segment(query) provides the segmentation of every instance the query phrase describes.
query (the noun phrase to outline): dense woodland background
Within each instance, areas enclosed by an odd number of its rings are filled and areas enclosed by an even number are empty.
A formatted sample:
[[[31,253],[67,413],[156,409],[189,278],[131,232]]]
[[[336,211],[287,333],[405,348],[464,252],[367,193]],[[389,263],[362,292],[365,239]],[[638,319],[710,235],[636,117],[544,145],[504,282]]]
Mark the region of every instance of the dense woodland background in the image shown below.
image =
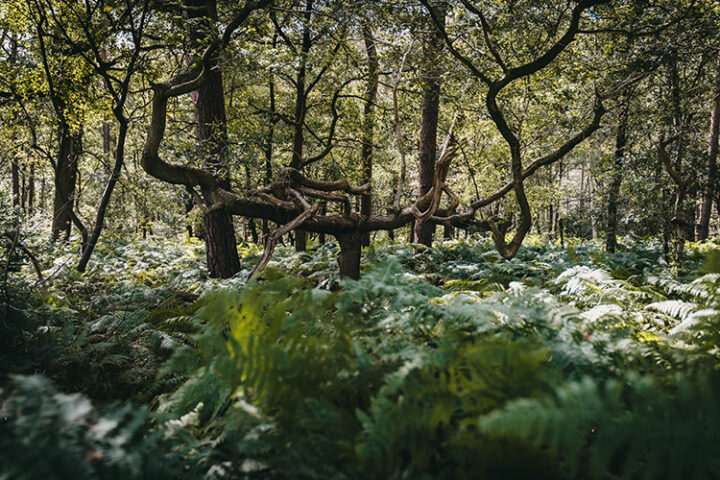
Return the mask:
[[[0,6],[0,294],[0,478],[720,478],[718,345],[720,196],[717,165],[720,124],[720,5],[713,0],[445,1],[6,0]]]

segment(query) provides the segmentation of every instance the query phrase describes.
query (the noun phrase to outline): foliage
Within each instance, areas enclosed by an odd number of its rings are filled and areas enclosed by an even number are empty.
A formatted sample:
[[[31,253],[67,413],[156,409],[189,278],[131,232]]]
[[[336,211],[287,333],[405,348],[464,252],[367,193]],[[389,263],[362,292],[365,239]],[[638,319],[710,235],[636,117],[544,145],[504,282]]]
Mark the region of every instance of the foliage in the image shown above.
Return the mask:
[[[614,279],[608,267],[638,268],[645,260],[628,254],[602,260],[592,249],[577,248],[580,253],[545,246],[522,253],[525,262],[478,261],[477,255],[492,259],[488,244],[449,244],[427,253],[456,261],[453,271],[466,259],[478,269],[512,269],[517,280],[476,290],[477,284],[457,282],[440,289],[398,263],[411,257],[405,247],[392,246],[374,251],[375,261],[359,281],[346,281],[339,292],[316,288],[306,280],[273,269],[239,293],[232,289],[212,292],[193,318],[202,326],[195,343],[181,347],[166,365],[163,375],[180,375],[185,379],[177,390],[161,397],[160,410],[177,439],[192,442],[193,464],[205,472],[222,470],[226,476],[278,476],[284,478],[465,478],[469,477],[634,478],[642,468],[649,478],[667,478],[663,472],[693,471],[695,478],[713,478],[718,466],[710,461],[719,419],[713,409],[718,390],[716,340],[700,333],[717,323],[717,313],[708,313],[718,295],[694,295],[695,304],[638,278]],[[560,269],[543,261],[552,255],[561,266],[595,256],[595,264]],[[678,327],[703,308],[689,332]],[[640,276],[668,278],[666,273],[638,270]],[[705,275],[682,286],[703,285],[711,279]],[[432,279],[431,262],[419,266]]]
[[[246,285],[244,272],[226,281],[206,279],[194,241],[113,243],[111,248],[100,247],[86,284],[69,268],[57,268],[44,257],[47,293],[27,291],[35,276],[28,264],[10,275],[12,312],[4,326],[2,410],[10,417],[2,425],[12,461],[2,466],[9,476],[53,468],[88,477],[148,477],[158,458],[168,458],[176,478],[679,478],[682,471],[695,478],[715,478],[718,466],[713,452],[720,420],[717,416],[720,302],[715,260],[706,246],[689,256],[696,275],[674,279],[658,245],[627,239],[621,252],[607,256],[591,243],[576,243],[564,248],[536,239],[511,261],[501,260],[489,241],[449,241],[416,255],[408,245],[389,244],[367,250],[361,280],[336,282],[334,260],[338,246],[329,243],[300,254],[281,248],[265,274]],[[99,403],[128,398],[153,412],[126,406],[92,407],[84,397],[58,391],[84,391]],[[41,463],[27,439],[46,442]],[[248,272],[259,251],[247,248],[243,268]],[[7,376],[38,371],[50,376],[59,387],[40,377]],[[98,438],[95,432],[110,419],[117,425]]]
[[[111,408],[97,409],[81,394],[61,394],[45,376],[14,376],[9,384],[0,390],[0,476],[7,478],[29,479],[36,478],[60,479],[65,478],[109,478],[118,479],[141,478],[175,478],[179,471],[179,460],[168,455],[167,443],[160,432],[148,433],[144,426],[147,416],[146,410],[128,405],[119,405]]]

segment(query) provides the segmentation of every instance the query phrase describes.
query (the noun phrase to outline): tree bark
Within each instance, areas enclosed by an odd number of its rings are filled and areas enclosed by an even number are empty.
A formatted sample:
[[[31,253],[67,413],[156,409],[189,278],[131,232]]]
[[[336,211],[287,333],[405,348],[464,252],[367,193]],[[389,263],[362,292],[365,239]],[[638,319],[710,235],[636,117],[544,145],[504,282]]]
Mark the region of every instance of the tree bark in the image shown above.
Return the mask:
[[[433,185],[435,165],[437,153],[437,131],[439,116],[439,104],[441,85],[440,71],[438,67],[442,39],[436,28],[432,30],[423,46],[424,62],[423,91],[418,159],[419,167],[419,185],[418,196],[421,197],[427,193]],[[431,221],[421,222],[415,221],[413,242],[428,246],[432,246],[435,224]],[[432,7],[436,16],[444,27],[446,7],[444,3],[437,7]]]
[[[12,203],[14,207],[18,207],[20,204],[20,191],[19,168],[18,158],[15,152],[11,152],[11,166],[12,198]],[[18,50],[16,34],[12,34],[10,37],[10,53],[8,58],[9,64],[14,64],[17,60],[17,56]]]
[[[86,241],[84,241],[80,260],[77,267],[78,272],[84,272],[90,259],[102,231],[106,214],[112,195],[115,186],[119,179],[122,167],[124,163],[124,151],[128,128],[128,120],[122,116],[119,120],[119,125],[118,138],[113,169],[111,170],[110,177],[103,192],[96,214],[95,222],[92,230]],[[145,231],[143,228],[143,238],[145,238]]]
[[[264,151],[264,156],[265,162],[264,167],[264,176],[265,184],[268,185],[272,182],[272,162],[274,143],[275,125],[277,121],[276,113],[275,82],[273,70],[270,68],[268,85],[269,91],[269,100],[268,125],[267,136],[265,140]],[[269,234],[269,227],[267,219],[262,219],[262,229],[264,237]],[[275,49],[277,45],[277,32],[272,37],[272,48]]]
[[[223,175],[221,187],[230,192],[230,183],[226,172],[222,172],[228,142],[227,138],[225,100],[222,73],[215,68],[208,73],[206,81],[198,89],[195,96],[196,116],[196,136],[203,146],[203,153],[207,155],[206,166]],[[224,209],[218,209],[203,215],[204,237],[208,267],[211,278],[228,278],[241,270],[232,216]],[[217,22],[216,0],[188,0],[191,6],[202,8],[190,11],[189,17],[206,17],[212,22]],[[191,38],[195,41],[200,41],[203,37],[203,31],[191,31]]]
[[[628,95],[626,93],[618,121],[616,136],[616,144],[611,178],[608,195],[606,235],[606,251],[609,253],[615,253],[617,245],[617,226],[618,222],[617,213],[618,198],[623,176],[624,164],[624,159],[626,148],[627,138],[626,138],[629,103]]]
[[[372,185],[373,149],[375,110],[379,80],[379,63],[376,45],[371,28],[367,24],[362,27],[364,43],[368,62],[368,79],[364,109],[362,152],[362,183]],[[372,186],[367,194],[362,196],[360,214],[369,217],[372,213]],[[362,246],[370,246],[370,231],[362,234]]]
[[[71,231],[72,217],[74,213],[75,191],[77,176],[77,164],[82,148],[82,131],[73,132],[66,123],[62,122],[59,128],[60,143],[55,168],[54,182],[55,186],[55,193],[53,205],[53,218],[51,230],[51,239],[55,241],[61,238],[68,239]]]
[[[361,234],[353,232],[346,234],[334,234],[338,241],[340,248],[340,252],[338,256],[338,260],[339,270],[341,278],[359,279],[360,273],[360,265],[362,244],[361,243]]]
[[[20,204],[20,187],[19,166],[17,156],[14,154],[12,154],[11,167],[12,189],[12,205],[17,208]]]
[[[312,42],[310,28],[310,23],[312,16],[313,4],[313,0],[307,0],[304,12],[304,24],[300,54],[300,62],[295,84],[296,88],[294,123],[293,146],[292,157],[290,166],[298,169],[302,167],[303,159],[305,118],[307,111],[307,94],[306,89],[307,57],[312,46]],[[298,229],[295,232],[295,248],[298,252],[306,250],[307,242],[307,234],[304,230]]]
[[[30,166],[30,172],[28,182],[28,196],[27,211],[30,216],[34,213],[35,193],[35,165],[33,162]]]
[[[696,227],[696,239],[700,241],[707,239],[709,232],[709,225],[712,209],[713,200],[717,189],[716,185],[717,175],[717,161],[720,127],[720,54],[716,61],[716,69],[714,82],[710,126],[708,151],[706,160],[705,175],[701,199],[701,203],[699,217]]]
[[[687,228],[686,210],[684,205],[687,192],[687,182],[683,175],[684,133],[684,126],[682,110],[679,73],[676,59],[671,59],[669,67],[669,81],[671,89],[671,99],[673,114],[673,128],[677,136],[674,166],[668,160],[665,166],[674,168],[674,175],[671,173],[676,186],[672,222],[675,226],[676,240],[674,260],[674,272],[679,275],[683,260]]]

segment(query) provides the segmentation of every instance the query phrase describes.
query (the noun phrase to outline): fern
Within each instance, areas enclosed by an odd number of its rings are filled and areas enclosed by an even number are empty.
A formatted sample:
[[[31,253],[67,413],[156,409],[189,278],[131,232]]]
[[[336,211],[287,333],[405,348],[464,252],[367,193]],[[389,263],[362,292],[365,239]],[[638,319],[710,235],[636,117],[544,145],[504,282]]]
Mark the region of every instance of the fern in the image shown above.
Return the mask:
[[[10,478],[174,478],[181,473],[179,458],[171,453],[170,447],[159,432],[149,434],[145,429],[146,411],[128,406],[118,406],[101,412],[94,408],[88,399],[78,394],[59,393],[47,378],[40,376],[15,376],[9,385],[0,391],[0,417],[4,418],[0,426],[0,477]]]
[[[625,382],[611,381],[602,385],[589,378],[559,386],[553,395],[540,399],[522,399],[511,402],[505,407],[480,418],[477,425],[482,432],[494,438],[509,438],[549,452],[559,458],[570,477],[605,478],[683,478],[712,479],[720,473],[720,461],[714,451],[720,440],[720,418],[716,407],[720,393],[717,374],[691,380],[679,374],[669,386],[661,386],[648,377],[629,377]]]

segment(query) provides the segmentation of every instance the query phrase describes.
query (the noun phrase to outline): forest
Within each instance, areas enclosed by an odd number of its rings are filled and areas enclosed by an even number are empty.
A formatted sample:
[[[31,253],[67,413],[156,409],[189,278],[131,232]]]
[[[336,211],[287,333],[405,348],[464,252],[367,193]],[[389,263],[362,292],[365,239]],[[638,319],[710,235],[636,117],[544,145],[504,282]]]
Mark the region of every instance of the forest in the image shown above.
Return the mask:
[[[0,16],[0,479],[720,479],[720,185],[717,161],[720,133],[720,2],[704,0],[1,0]]]

